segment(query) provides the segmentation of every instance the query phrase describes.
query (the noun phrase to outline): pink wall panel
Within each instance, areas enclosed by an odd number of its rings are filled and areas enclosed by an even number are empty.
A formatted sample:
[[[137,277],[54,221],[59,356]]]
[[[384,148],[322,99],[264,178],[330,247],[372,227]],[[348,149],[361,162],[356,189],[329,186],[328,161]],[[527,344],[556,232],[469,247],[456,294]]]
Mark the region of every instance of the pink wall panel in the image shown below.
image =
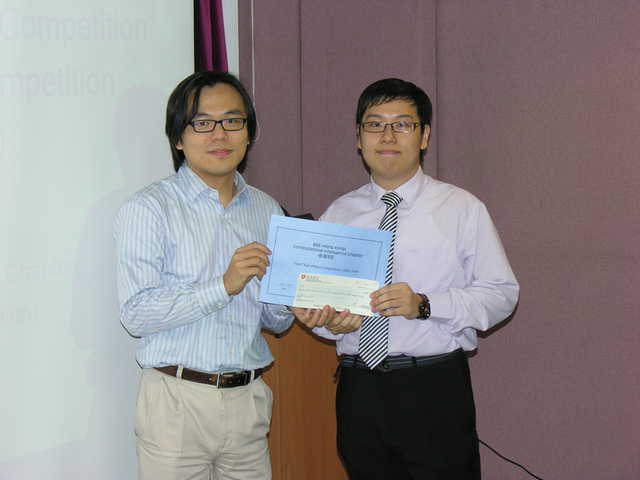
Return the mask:
[[[255,103],[260,129],[260,137],[252,147],[245,176],[250,184],[258,186],[278,200],[292,215],[301,214],[303,190],[301,180],[302,167],[300,69],[300,30],[299,26],[300,8],[297,1],[289,0],[266,5],[262,2],[256,2],[254,10],[252,46],[251,1],[239,1],[240,31],[241,76],[247,85],[253,85],[253,77],[255,72]]]
[[[497,224],[522,289],[519,309],[510,323],[481,342],[477,355],[472,361],[481,437],[506,455],[517,459],[543,478],[636,479],[640,470],[640,390],[638,373],[640,337],[637,308],[640,301],[640,32],[640,3],[618,1],[496,1],[439,1],[438,24],[439,178],[470,190],[486,203]],[[490,479],[512,479],[513,468],[485,453],[483,460]]]

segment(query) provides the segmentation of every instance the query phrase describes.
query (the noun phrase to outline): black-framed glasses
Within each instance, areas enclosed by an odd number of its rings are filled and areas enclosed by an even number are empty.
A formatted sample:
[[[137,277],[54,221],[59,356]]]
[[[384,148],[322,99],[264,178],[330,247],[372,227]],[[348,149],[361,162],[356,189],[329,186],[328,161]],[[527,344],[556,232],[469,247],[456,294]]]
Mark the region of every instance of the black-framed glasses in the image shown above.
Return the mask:
[[[225,131],[238,131],[243,129],[246,123],[247,119],[243,118],[229,118],[221,120],[196,120],[189,122],[195,132],[200,133],[205,133],[212,132],[216,127],[219,123]]]
[[[360,124],[365,132],[374,133],[383,133],[386,129],[387,125],[390,125],[394,133],[411,133],[422,123],[418,122],[412,122],[402,121],[390,123],[380,122],[374,121],[372,122],[364,122]]]

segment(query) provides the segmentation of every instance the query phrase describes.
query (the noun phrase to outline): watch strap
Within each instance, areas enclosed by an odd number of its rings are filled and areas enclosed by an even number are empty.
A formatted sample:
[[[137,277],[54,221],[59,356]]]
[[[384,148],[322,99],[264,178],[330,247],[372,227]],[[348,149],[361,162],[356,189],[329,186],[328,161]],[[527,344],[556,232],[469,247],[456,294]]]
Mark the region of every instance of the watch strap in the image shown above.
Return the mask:
[[[418,293],[418,295],[422,298],[422,302],[418,306],[419,313],[418,319],[425,320],[429,318],[431,314],[430,302],[426,294]]]

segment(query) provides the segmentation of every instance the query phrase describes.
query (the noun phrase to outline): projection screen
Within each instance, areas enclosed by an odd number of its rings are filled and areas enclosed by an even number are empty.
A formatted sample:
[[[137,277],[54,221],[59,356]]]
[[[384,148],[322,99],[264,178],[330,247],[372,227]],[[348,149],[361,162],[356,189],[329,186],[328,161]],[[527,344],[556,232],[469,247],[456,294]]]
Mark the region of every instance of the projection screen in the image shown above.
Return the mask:
[[[0,317],[0,479],[121,479],[137,478],[133,421],[139,371],[133,354],[138,340],[130,337],[118,322],[112,228],[116,211],[125,198],[147,184],[173,173],[170,153],[164,131],[164,112],[168,95],[181,79],[193,72],[193,0],[0,0]],[[232,27],[230,66],[237,66],[237,28],[234,41]]]

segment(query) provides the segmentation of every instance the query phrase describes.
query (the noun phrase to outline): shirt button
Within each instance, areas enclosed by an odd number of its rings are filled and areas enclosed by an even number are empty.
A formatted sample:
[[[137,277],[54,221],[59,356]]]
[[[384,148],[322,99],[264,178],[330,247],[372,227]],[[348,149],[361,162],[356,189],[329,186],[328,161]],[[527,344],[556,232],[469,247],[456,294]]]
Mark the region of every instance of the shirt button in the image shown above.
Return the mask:
[[[228,353],[232,354],[235,353],[234,350],[235,349],[230,349],[229,348]]]
[[[234,315],[229,315],[229,320],[234,320]]]
[[[217,304],[219,308],[222,308],[223,307],[223,303],[222,302],[218,302]]]

